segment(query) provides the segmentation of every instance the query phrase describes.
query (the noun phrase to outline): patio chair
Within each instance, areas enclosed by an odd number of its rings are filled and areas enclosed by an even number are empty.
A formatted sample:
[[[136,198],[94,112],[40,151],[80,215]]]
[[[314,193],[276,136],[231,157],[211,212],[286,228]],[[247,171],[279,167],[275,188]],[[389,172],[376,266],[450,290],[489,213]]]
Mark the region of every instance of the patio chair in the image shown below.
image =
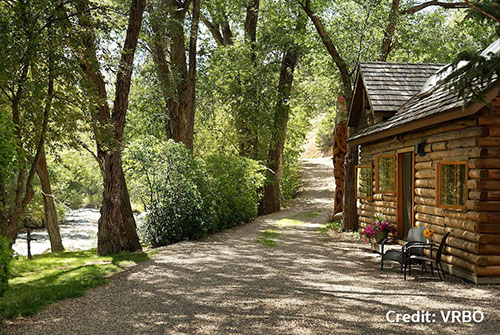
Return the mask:
[[[405,255],[409,247],[417,243],[424,243],[428,240],[422,235],[426,227],[414,227],[409,230],[405,242],[400,249],[391,249],[384,252],[387,242],[392,241],[398,241],[397,238],[390,237],[384,240],[381,245],[381,271],[384,267],[384,261],[389,260],[397,262],[400,264],[400,272],[403,272],[403,267],[405,263]],[[411,252],[414,255],[423,255],[423,249],[413,248]]]
[[[446,277],[441,263],[441,259],[442,253],[448,237],[451,233],[449,230],[443,237],[437,249],[436,256],[434,259],[432,255],[433,250],[436,250],[436,245],[432,243],[427,243],[424,245],[415,245],[408,248],[408,251],[415,247],[421,250],[429,250],[430,256],[423,255],[418,255],[412,254],[405,257],[404,272],[404,278],[406,281],[407,268],[409,268],[409,273],[411,276],[411,267],[412,263],[418,263],[423,265],[424,268],[427,263],[430,265],[432,276],[434,276],[434,267],[438,273],[440,280],[442,280]]]

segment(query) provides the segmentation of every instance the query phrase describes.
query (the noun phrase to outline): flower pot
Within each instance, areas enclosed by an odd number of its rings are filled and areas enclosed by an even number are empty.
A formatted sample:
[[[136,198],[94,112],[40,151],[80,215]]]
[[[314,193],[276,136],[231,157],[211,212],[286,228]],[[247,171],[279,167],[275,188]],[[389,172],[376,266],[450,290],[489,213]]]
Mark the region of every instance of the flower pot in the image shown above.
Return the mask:
[[[374,236],[376,243],[381,244],[383,240],[387,238],[388,236],[388,231],[378,231]]]

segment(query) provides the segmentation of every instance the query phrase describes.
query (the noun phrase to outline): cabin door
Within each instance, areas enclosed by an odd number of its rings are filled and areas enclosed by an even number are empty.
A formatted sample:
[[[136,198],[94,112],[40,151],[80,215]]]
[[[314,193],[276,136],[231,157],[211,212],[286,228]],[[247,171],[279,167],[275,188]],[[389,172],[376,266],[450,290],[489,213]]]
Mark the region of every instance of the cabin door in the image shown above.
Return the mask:
[[[398,234],[400,238],[405,238],[407,235],[409,230],[413,225],[413,200],[414,188],[413,167],[414,163],[413,160],[414,154],[412,150],[411,152],[399,153],[398,156],[398,191],[397,195],[398,205]]]

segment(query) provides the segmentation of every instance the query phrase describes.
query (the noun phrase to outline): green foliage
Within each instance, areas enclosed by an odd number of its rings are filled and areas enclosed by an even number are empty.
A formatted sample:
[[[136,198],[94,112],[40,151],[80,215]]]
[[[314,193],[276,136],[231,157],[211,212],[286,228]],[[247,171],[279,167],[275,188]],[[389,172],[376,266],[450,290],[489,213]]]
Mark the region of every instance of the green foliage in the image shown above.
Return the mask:
[[[320,233],[326,233],[330,231],[340,232],[342,228],[342,222],[340,221],[336,222],[329,222],[325,224],[321,225],[320,229],[317,231]]]
[[[237,156],[220,153],[208,156],[205,161],[205,167],[207,175],[210,179],[208,186],[210,190],[210,194],[216,215],[215,226],[211,230],[220,230],[242,222],[247,222],[251,219],[257,216],[258,204],[259,197],[258,190],[263,186],[264,178],[262,168],[258,163],[252,160]]]
[[[11,175],[15,167],[18,155],[18,146],[15,139],[15,129],[13,124],[8,116],[6,111],[0,107],[0,134],[3,134],[0,137],[0,177],[4,180],[8,179]]]
[[[49,304],[62,299],[81,296],[90,288],[107,283],[107,276],[135,264],[148,260],[151,253],[123,253],[105,257],[98,257],[94,249],[86,251],[50,253],[42,255],[35,255],[31,261],[23,257],[15,260],[11,263],[11,272],[13,277],[9,282],[9,287],[0,301],[0,319],[6,319],[34,314]]]
[[[144,237],[146,242],[156,247],[174,243],[186,239],[198,238],[206,234],[212,225],[213,216],[206,210],[208,206],[204,203],[204,193],[202,171],[199,164],[184,145],[170,140],[160,147],[157,159],[160,164],[156,165],[158,177],[155,183],[151,187],[151,195],[153,200],[150,206],[146,225],[144,227]]]
[[[291,115],[288,124],[287,136],[286,136],[283,154],[281,186],[281,196],[282,200],[288,200],[296,197],[298,189],[300,185],[299,172],[301,168],[301,164],[299,160],[303,152],[303,147],[305,143],[305,138],[310,126],[309,115],[298,106],[292,109]]]
[[[70,208],[75,209],[85,206],[96,207],[100,206],[102,199],[102,178],[97,161],[91,155],[84,151],[65,148],[48,157],[49,174],[52,185],[53,193],[57,198],[60,201]]]
[[[450,69],[445,69],[441,72],[452,70],[444,80],[446,85],[450,87],[457,92],[460,96],[465,98],[470,95],[476,100],[483,100],[485,92],[484,89],[490,87],[493,82],[497,81],[500,76],[500,54],[491,52],[489,54],[481,55],[475,50],[469,51],[465,50],[458,54],[451,64]],[[500,21],[500,0],[483,0],[476,4],[480,9]],[[471,8],[468,12],[475,20],[477,24],[491,22],[492,18],[482,13],[474,8]],[[500,35],[500,25],[497,21],[496,30],[497,35]]]
[[[2,297],[7,289],[8,285],[9,271],[11,260],[12,262],[13,253],[10,240],[7,239],[0,236],[0,297]]]
[[[156,247],[187,239],[198,238],[210,232],[214,232],[249,220],[257,215],[258,191],[263,186],[263,176],[260,165],[253,160],[221,153],[208,156],[204,161],[196,160],[183,144],[175,143],[170,140],[164,143],[152,137],[137,140],[129,145],[125,154],[128,178],[133,189],[140,194],[145,207],[149,209],[147,222],[140,228],[144,241]]]
[[[318,149],[322,152],[327,152],[332,149],[333,141],[333,135],[336,121],[337,113],[327,113],[321,120],[316,131],[316,145]]]
[[[453,10],[436,9],[428,12],[420,12],[413,15],[402,17],[398,25],[399,41],[395,48],[389,56],[389,61],[404,62],[416,62],[447,63],[452,61],[460,51],[470,51],[477,52],[488,45],[495,40],[496,35],[494,26],[490,24],[476,21],[468,18],[463,11]]]

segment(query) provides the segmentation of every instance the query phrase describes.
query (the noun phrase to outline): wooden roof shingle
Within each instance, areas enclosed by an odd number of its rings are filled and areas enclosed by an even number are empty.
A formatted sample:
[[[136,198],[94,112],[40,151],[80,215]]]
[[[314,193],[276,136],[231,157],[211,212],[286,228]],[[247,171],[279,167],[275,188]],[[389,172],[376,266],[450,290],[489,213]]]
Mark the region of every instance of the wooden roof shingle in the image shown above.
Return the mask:
[[[429,77],[441,68],[444,64],[412,64],[398,63],[376,62],[364,62],[360,64],[359,71],[365,87],[374,112],[394,112],[405,103],[413,96],[419,92]]]
[[[450,111],[462,108],[472,102],[474,94],[470,93],[464,97],[460,95],[443,82],[443,79],[454,69],[448,65],[446,69],[441,70],[442,65],[436,64],[405,64],[409,66],[394,67],[397,71],[392,71],[387,67],[371,63],[361,64],[363,79],[368,78],[365,83],[369,95],[373,95],[372,103],[375,110],[375,103],[382,108],[391,108],[402,101],[407,100],[399,105],[395,114],[384,121],[357,131],[347,140],[358,142],[361,138],[382,132],[387,135],[397,133],[396,129],[403,129],[405,125],[410,125],[417,121],[423,120]],[[412,88],[417,87],[416,91],[410,90],[401,93],[400,98],[388,93],[380,84],[381,80],[396,86]],[[500,38],[482,52],[481,55],[487,58],[492,54],[500,54]],[[494,78],[494,80],[484,87],[477,86],[475,90],[485,91],[490,90],[497,91],[500,84],[499,78]],[[416,73],[404,79],[402,78],[409,69],[414,69]],[[378,78],[376,84],[370,78]],[[493,92],[496,97],[500,92]],[[408,98],[410,92],[415,92]]]

